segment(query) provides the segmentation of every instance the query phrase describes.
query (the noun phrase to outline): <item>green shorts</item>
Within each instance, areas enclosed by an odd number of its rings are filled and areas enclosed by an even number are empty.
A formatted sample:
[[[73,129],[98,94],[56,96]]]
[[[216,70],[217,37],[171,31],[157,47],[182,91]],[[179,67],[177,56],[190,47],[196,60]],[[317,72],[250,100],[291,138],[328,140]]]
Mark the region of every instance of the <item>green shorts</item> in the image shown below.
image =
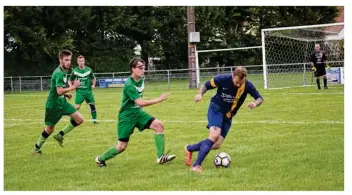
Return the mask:
[[[119,113],[118,120],[117,129],[117,133],[118,139],[122,141],[122,140],[127,141],[129,140],[130,135],[132,135],[135,128],[138,128],[140,132],[141,131],[148,128],[155,118],[150,115],[142,110],[138,110],[138,111]]]
[[[89,90],[90,91],[76,91],[75,104],[80,105],[85,101],[89,104],[89,103],[93,103],[95,102],[93,94],[93,92]]]
[[[62,107],[47,108],[46,106],[45,115],[45,124],[49,126],[55,126],[62,117],[64,115],[70,115],[76,112],[77,110],[76,108],[69,103],[67,102],[66,101]]]

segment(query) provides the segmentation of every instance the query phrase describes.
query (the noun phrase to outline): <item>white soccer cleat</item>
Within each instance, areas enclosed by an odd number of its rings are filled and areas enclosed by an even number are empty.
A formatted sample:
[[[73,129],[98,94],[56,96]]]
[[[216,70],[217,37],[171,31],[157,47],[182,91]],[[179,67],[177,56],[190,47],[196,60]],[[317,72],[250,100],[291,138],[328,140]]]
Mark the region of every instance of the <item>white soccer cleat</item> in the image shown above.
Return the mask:
[[[161,164],[171,161],[176,158],[176,155],[168,155],[167,153],[162,155],[158,158],[157,159],[157,163],[160,164]]]

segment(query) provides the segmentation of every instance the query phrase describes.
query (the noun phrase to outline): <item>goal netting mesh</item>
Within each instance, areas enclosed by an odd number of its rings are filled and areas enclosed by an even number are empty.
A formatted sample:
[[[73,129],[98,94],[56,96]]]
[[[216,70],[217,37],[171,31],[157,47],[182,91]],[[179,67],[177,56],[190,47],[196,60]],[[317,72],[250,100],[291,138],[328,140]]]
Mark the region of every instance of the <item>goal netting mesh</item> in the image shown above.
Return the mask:
[[[313,74],[311,69],[311,65],[309,61],[310,56],[314,51],[315,44],[320,44],[322,52],[324,51],[328,59],[326,63],[331,67],[344,67],[344,23],[339,23],[337,24],[315,25],[311,26],[293,27],[284,28],[266,29],[262,29],[263,53],[263,59],[265,88],[276,88],[302,86],[307,85],[311,85],[313,80]]]

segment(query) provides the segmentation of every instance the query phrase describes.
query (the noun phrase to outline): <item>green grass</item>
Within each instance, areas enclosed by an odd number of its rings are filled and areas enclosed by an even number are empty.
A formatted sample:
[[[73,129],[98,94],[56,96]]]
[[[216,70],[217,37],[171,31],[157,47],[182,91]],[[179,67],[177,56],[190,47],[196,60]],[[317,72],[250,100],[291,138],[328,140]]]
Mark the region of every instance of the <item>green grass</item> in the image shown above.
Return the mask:
[[[116,143],[116,122],[107,121],[116,119],[121,100],[121,89],[95,89],[95,95],[99,120],[106,120],[94,126],[90,121],[89,107],[84,103],[80,110],[87,121],[66,136],[65,147],[61,148],[50,136],[42,149],[44,155],[39,157],[32,156],[30,151],[44,127],[44,105],[48,92],[29,92],[4,95],[4,125],[5,129],[4,150],[4,190],[182,190],[238,190],[242,191],[253,190],[325,190],[344,190],[344,85],[331,85],[328,90],[318,90],[314,87],[295,88],[275,90],[262,90],[262,80],[256,83],[265,100],[263,105],[255,110],[248,110],[244,104],[235,118],[234,123],[220,151],[228,152],[232,159],[231,167],[217,170],[213,165],[212,159],[216,151],[211,151],[203,164],[205,172],[200,175],[193,173],[183,163],[183,148],[185,144],[194,143],[206,138],[208,134],[206,127],[206,114],[209,100],[216,90],[207,92],[203,101],[196,104],[192,100],[196,90],[187,90],[188,84],[182,81],[174,82],[170,90],[166,90],[166,83],[147,85],[144,97],[148,99],[157,97],[164,92],[171,92],[169,99],[163,103],[145,108],[146,111],[165,122],[166,150],[170,150],[178,156],[174,161],[166,165],[155,164],[155,149],[153,131],[147,130],[141,133],[136,130],[132,137],[129,145],[124,153],[107,162],[108,168],[102,169],[95,165],[94,158]],[[67,124],[68,116],[57,124],[57,130],[62,128]],[[252,100],[249,95],[246,103]]]

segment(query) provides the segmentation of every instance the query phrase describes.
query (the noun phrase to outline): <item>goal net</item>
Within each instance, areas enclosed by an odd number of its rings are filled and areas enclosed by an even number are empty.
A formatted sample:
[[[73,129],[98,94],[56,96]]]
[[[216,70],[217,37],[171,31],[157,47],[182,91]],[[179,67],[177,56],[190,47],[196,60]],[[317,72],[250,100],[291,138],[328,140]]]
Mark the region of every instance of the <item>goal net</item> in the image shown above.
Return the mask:
[[[311,69],[310,56],[314,51],[315,44],[320,44],[322,50],[327,56],[327,64],[331,67],[344,67],[344,23],[336,23],[334,24],[329,24],[305,26],[288,27],[267,29],[262,29],[262,40],[264,88],[277,88],[301,86],[308,85],[312,85],[313,79],[313,73]]]

